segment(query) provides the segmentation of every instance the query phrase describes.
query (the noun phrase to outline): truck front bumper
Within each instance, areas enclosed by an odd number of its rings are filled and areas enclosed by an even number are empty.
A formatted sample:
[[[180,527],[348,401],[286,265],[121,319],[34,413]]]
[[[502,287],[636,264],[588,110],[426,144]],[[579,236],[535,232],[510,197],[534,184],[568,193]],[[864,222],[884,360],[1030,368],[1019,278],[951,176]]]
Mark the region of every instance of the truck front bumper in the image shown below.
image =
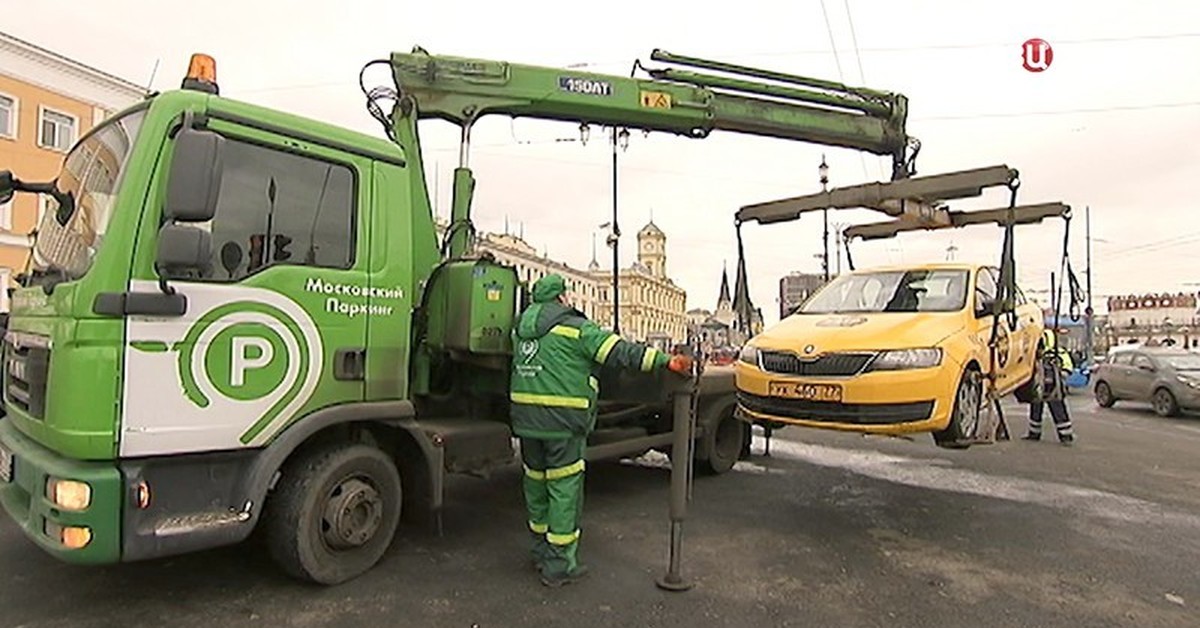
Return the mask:
[[[121,517],[123,497],[123,481],[114,462],[86,462],[65,458],[40,445],[17,430],[10,419],[0,420],[0,504],[32,540],[49,553],[66,562],[85,564],[118,563],[121,553]],[[64,480],[86,485],[87,490],[74,492],[75,510],[69,510],[55,503],[50,495],[51,480]]]

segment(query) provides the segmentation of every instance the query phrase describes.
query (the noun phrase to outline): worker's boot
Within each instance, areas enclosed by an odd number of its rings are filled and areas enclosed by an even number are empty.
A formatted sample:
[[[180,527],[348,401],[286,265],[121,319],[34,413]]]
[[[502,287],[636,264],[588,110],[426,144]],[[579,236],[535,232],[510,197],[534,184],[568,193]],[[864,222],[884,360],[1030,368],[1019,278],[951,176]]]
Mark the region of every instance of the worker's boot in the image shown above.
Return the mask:
[[[551,574],[543,573],[541,580],[544,585],[553,588],[557,588],[567,584],[575,583],[583,579],[589,571],[588,565],[578,564],[572,572],[561,574]]]
[[[1073,446],[1074,442],[1074,436],[1070,434],[1060,435],[1059,440],[1061,445],[1068,447]]]
[[[540,572],[551,558],[552,554],[551,549],[545,538],[545,535],[530,531],[530,555],[529,557],[531,568]]]
[[[1033,441],[1040,441],[1040,434],[1031,432],[1027,432],[1022,438],[1022,440]]]

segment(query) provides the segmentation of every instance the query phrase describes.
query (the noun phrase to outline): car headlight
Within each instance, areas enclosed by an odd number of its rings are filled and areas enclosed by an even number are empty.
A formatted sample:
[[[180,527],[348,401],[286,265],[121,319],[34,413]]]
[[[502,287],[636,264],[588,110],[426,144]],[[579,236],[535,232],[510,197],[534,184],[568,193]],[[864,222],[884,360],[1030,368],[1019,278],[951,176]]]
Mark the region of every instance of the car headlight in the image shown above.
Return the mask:
[[[889,350],[881,352],[870,364],[866,371],[896,370],[928,368],[940,365],[943,354],[941,348],[922,348],[918,349]]]
[[[748,344],[743,346],[739,354],[739,361],[749,364],[757,366],[759,362],[759,349],[751,345]]]
[[[1200,388],[1200,380],[1195,379],[1191,377],[1183,375],[1177,375],[1177,380],[1191,388]]]

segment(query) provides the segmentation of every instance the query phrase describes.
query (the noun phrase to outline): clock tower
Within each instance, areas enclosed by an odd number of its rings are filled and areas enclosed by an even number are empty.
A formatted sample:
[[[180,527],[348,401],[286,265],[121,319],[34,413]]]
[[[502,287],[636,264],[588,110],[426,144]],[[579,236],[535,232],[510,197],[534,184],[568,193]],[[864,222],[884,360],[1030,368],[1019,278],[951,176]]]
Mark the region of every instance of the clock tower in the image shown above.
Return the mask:
[[[637,233],[638,246],[638,261],[647,268],[654,277],[665,278],[667,273],[665,268],[666,260],[666,234],[651,221]]]

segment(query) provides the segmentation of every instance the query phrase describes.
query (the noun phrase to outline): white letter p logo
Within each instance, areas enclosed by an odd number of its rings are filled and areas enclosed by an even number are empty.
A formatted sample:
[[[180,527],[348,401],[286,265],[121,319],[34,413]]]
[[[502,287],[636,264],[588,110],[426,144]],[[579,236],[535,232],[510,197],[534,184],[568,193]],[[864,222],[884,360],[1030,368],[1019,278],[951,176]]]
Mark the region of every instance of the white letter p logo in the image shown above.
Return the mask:
[[[261,368],[269,364],[273,358],[273,346],[266,338],[250,336],[248,337],[236,337],[232,339],[231,362],[231,385],[235,387],[242,387],[245,382],[245,374],[247,370]],[[252,357],[248,350],[253,347],[257,349],[257,355]]]

